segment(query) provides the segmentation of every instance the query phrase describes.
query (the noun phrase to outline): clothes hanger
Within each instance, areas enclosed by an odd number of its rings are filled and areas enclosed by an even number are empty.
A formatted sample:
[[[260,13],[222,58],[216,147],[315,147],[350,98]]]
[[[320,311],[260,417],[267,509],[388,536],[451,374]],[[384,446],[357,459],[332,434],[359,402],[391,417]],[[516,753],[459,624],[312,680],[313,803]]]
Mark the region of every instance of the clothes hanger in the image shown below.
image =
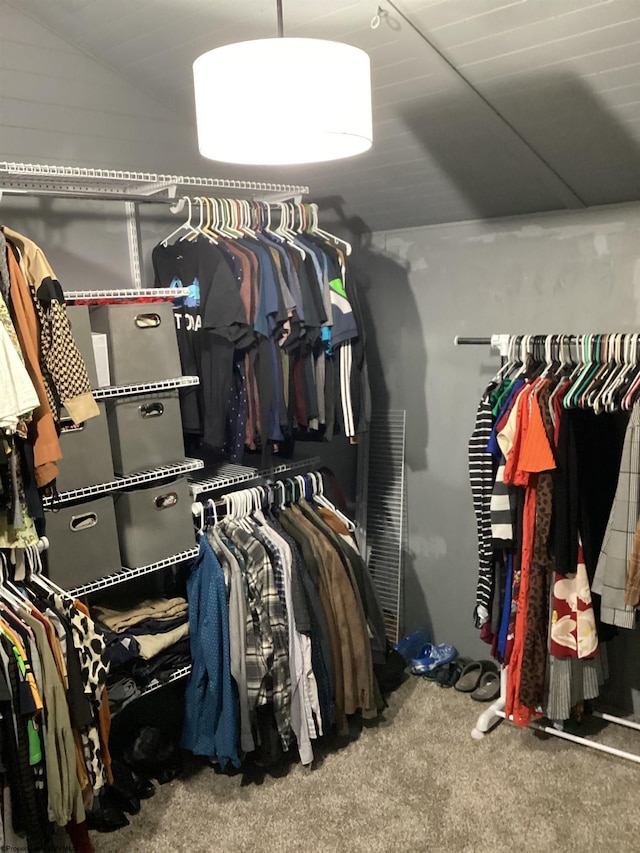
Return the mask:
[[[216,239],[216,235],[212,229],[211,225],[212,217],[212,210],[211,199],[202,196],[200,200],[206,211],[206,217],[204,222],[202,225],[202,232],[213,244],[218,245],[218,240]]]
[[[619,407],[625,411],[629,411],[635,403],[640,385],[640,335],[630,335],[630,360],[632,364],[632,370],[626,380],[625,385],[614,394],[611,402],[612,408],[607,410],[614,411]]]
[[[562,402],[563,408],[573,408],[572,399],[577,388],[579,387],[580,379],[590,367],[587,363],[585,351],[585,347],[591,335],[577,335],[575,340],[576,350],[576,357],[574,369],[568,378],[570,384],[570,388],[565,395]]]
[[[36,546],[32,549],[27,549],[31,559],[27,562],[28,573],[28,583],[30,587],[34,584],[48,596],[52,594],[57,594],[62,598],[67,600],[73,602],[73,598],[68,592],[57,585],[54,581],[43,574],[42,562],[40,553]]]
[[[23,600],[18,590],[14,587],[9,578],[9,562],[7,556],[4,551],[0,551],[0,560],[1,564],[0,579],[0,599],[6,603],[12,610],[21,606]]]
[[[251,518],[251,514],[253,511],[253,493],[249,490],[244,490],[239,493],[241,503],[242,513],[241,523],[247,532],[251,533],[254,527],[254,524]]]
[[[257,240],[257,235],[252,226],[252,217],[251,219],[252,210],[248,201],[244,200],[238,200],[236,203],[240,206],[241,214],[240,230],[250,239]]]
[[[618,334],[607,335],[604,370],[599,376],[598,383],[586,394],[586,404],[597,413],[605,412],[606,402],[613,390],[628,372],[631,366],[626,355],[627,344],[626,336]]]
[[[518,366],[515,374],[511,377],[514,381],[525,376],[527,368],[527,355],[529,347],[529,343],[532,336],[530,335],[524,335],[520,337]]]
[[[264,214],[260,202],[256,200],[252,200],[250,204],[252,215],[252,222],[255,233],[256,231],[256,236],[262,234],[264,223]]]
[[[224,198],[220,199],[224,213],[225,223],[225,228],[231,239],[239,239],[243,236],[242,232],[237,229],[234,222],[234,211],[235,209],[232,204],[231,200]]]
[[[211,521],[210,526],[215,530],[218,526],[219,523],[216,500],[212,499],[208,499],[207,503],[211,516]]]
[[[277,230],[277,228],[274,223],[272,227],[272,205],[268,202],[262,202],[263,208],[266,218],[266,222],[263,228],[263,233],[268,237],[278,243],[282,243],[282,239]]]
[[[212,209],[214,213],[214,220],[212,223],[212,227],[216,234],[225,239],[233,239],[231,233],[227,230],[226,223],[225,211],[223,206],[222,199],[210,197],[210,201],[212,205]]]
[[[585,382],[581,390],[577,396],[577,406],[580,408],[590,408],[589,402],[598,392],[601,388],[601,384],[611,370],[611,364],[608,357],[611,335],[599,335],[594,344],[594,367]]]
[[[556,398],[564,389],[569,381],[569,375],[572,371],[573,367],[573,362],[571,361],[570,342],[570,336],[560,335],[558,342],[558,350],[559,366],[555,374],[558,381],[549,398],[549,407],[554,425],[556,424],[555,404],[554,402]]]
[[[321,229],[320,228],[318,222],[318,205],[315,203],[310,203],[309,207],[311,211],[312,233],[338,245],[343,247],[346,255],[349,256],[352,252],[352,247],[349,242]]]
[[[324,484],[322,474],[314,471],[313,475],[316,482],[316,493],[314,497],[315,502],[334,513],[345,525],[350,532],[355,532],[356,526],[349,518],[330,502],[324,493]]]
[[[160,242],[166,248],[171,240],[179,234],[185,229],[192,230],[192,202],[190,197],[184,195],[176,205],[170,207],[170,211],[175,214],[179,213],[184,208],[185,204],[188,205],[188,218],[172,232]]]
[[[217,244],[216,238],[205,229],[204,213],[205,211],[205,201],[203,197],[196,197],[193,202],[199,205],[199,221],[196,225],[192,225],[193,229],[193,233],[188,235],[183,236],[180,240],[188,240],[193,243],[199,236],[203,236],[210,242]]]
[[[572,407],[578,408],[585,408],[583,397],[585,391],[590,388],[592,382],[602,367],[602,363],[600,357],[600,350],[603,335],[589,335],[587,347],[587,360],[586,369],[583,374],[572,393]]]
[[[564,408],[575,408],[574,400],[584,379],[591,369],[591,365],[589,358],[591,334],[577,335],[577,366],[570,378],[571,386],[564,398],[563,403]]]
[[[603,406],[606,411],[613,412],[621,410],[628,394],[640,378],[640,354],[639,349],[640,335],[634,334],[625,334],[620,336],[623,342],[621,346],[623,355],[624,368],[617,377],[617,381],[611,384],[606,394],[603,398]]]
[[[191,223],[191,232],[186,234],[179,238],[180,242],[187,240],[191,242],[195,241],[200,234],[202,234],[202,228],[204,216],[204,209],[202,201],[200,197],[196,197],[191,201],[194,206],[198,205],[199,211],[199,221],[197,224]]]
[[[275,232],[282,238],[283,242],[295,249],[301,256],[303,260],[306,259],[307,254],[303,247],[295,242],[296,236],[295,232],[290,228],[289,217],[290,211],[288,205],[284,202],[279,202],[278,205],[281,214],[280,223]]]
[[[299,493],[299,498],[307,498],[306,491],[306,481],[302,475],[295,475],[293,479],[294,479],[298,487]]]

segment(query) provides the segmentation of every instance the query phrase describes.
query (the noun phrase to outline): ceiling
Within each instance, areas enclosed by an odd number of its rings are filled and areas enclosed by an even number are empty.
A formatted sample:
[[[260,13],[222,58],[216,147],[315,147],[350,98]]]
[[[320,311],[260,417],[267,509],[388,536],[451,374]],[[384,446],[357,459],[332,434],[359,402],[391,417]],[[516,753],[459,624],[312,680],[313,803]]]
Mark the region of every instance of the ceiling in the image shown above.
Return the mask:
[[[356,230],[375,230],[640,200],[640,0],[379,0],[284,0],[285,35],[334,39],[358,46],[369,52],[373,69],[374,149],[354,159],[327,164],[285,168],[234,169],[236,176],[310,184],[313,195],[339,211]],[[220,44],[275,35],[275,0],[17,0],[11,3],[122,76],[194,123],[191,64],[199,54]],[[328,109],[340,93],[324,91],[321,79],[308,80],[314,108]],[[222,109],[226,95],[235,95],[232,77],[219,86]],[[279,81],[258,81],[269,97],[278,92]],[[287,105],[283,94],[283,120],[295,120],[296,105]],[[373,30],[370,23],[379,5],[383,11],[380,25]]]

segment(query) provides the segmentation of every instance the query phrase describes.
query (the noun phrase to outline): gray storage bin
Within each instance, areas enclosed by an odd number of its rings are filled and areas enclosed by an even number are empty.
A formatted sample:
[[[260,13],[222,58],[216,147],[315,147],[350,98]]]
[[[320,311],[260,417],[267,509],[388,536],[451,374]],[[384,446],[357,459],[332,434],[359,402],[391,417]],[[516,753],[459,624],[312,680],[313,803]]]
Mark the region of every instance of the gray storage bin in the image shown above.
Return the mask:
[[[164,464],[184,460],[185,453],[178,391],[169,391],[158,394],[147,394],[130,397],[113,398],[107,402],[107,414],[113,464],[115,473],[122,476]]]
[[[186,479],[182,477],[173,481],[151,487],[122,492],[115,497],[115,506],[121,557],[123,565],[132,568],[148,565],[172,556],[185,550],[195,547],[194,527],[191,514],[191,497]]]
[[[98,401],[100,415],[75,426],[64,408],[62,409],[60,443],[63,457],[58,466],[57,488],[61,492],[80,488],[113,480],[114,473],[105,404]]]
[[[111,384],[124,385],[151,382],[182,376],[172,306],[169,302],[144,304],[110,305],[92,307],[90,317],[93,332],[107,333]]]
[[[61,587],[73,588],[98,579],[119,570],[121,565],[113,498],[109,495],[90,501],[63,507],[56,512],[46,512],[46,533],[50,543],[47,555],[49,577]]]
[[[84,361],[86,367],[91,388],[95,390],[98,386],[97,374],[91,332],[89,313],[89,308],[85,305],[66,305],[66,311],[73,337],[77,347]]]

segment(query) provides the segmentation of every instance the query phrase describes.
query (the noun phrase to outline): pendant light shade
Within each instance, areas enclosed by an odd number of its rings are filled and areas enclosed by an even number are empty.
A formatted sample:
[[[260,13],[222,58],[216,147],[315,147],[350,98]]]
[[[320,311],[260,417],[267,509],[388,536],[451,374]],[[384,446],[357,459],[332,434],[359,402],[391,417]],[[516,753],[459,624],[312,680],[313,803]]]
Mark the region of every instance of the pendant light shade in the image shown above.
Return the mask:
[[[201,55],[193,64],[199,152],[209,159],[237,164],[280,165],[319,162],[349,157],[368,150],[372,143],[370,63],[368,55],[362,50],[346,44],[322,40],[297,38],[276,38],[249,41],[223,46]]]

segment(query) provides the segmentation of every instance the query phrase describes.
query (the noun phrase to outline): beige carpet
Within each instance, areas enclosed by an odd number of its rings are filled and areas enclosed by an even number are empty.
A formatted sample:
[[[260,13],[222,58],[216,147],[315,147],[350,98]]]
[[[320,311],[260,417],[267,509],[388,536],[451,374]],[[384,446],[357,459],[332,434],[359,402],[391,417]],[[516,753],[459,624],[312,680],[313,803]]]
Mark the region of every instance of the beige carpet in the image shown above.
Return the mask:
[[[262,784],[243,785],[242,776],[227,777],[202,766],[188,778],[162,786],[124,830],[108,835],[92,834],[96,853],[190,853],[276,851],[308,853],[402,851],[427,851],[435,853],[513,853],[554,851],[624,853],[640,849],[640,765],[552,738],[543,739],[530,730],[518,730],[505,722],[479,742],[469,736],[481,706],[466,696],[413,677],[392,698],[384,721],[342,750],[327,754],[318,769],[308,772],[296,764],[284,778],[266,778]],[[598,739],[640,753],[640,733],[609,726]]]

